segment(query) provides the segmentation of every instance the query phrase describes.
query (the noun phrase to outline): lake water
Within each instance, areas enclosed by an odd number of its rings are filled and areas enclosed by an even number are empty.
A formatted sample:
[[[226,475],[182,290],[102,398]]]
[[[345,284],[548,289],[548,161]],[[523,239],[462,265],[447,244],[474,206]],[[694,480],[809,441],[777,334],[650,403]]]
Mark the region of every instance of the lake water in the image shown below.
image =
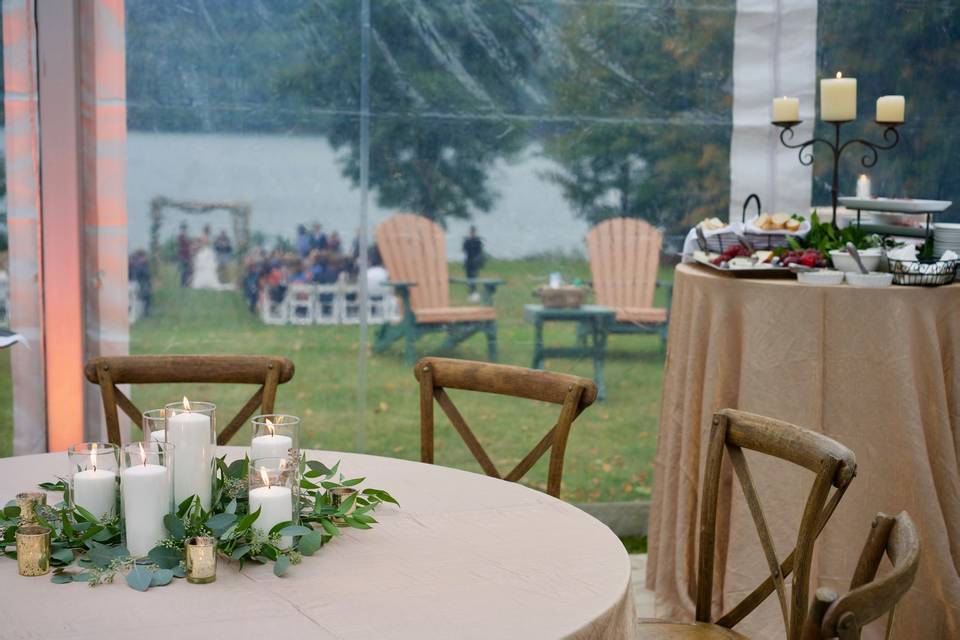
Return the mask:
[[[149,246],[150,202],[156,195],[181,200],[244,201],[252,205],[251,230],[293,238],[298,224],[320,222],[327,231],[337,230],[348,247],[359,223],[360,191],[341,175],[337,154],[322,137],[270,135],[128,133],[127,192],[130,250]],[[490,174],[490,186],[500,195],[490,213],[477,215],[474,221],[490,255],[502,258],[516,258],[549,251],[584,253],[584,239],[588,224],[576,217],[562,196],[560,188],[540,176],[557,165],[539,155],[533,147],[511,163],[497,162]],[[165,218],[161,236],[173,235],[181,219],[189,220],[191,234],[198,234],[204,223],[210,223],[215,234],[220,228],[230,229],[230,214],[220,212],[204,216],[186,216],[170,210]],[[460,243],[471,222],[450,221],[447,229],[448,257],[454,261],[463,258]],[[375,192],[371,192],[369,217],[371,228],[397,211],[377,207]]]

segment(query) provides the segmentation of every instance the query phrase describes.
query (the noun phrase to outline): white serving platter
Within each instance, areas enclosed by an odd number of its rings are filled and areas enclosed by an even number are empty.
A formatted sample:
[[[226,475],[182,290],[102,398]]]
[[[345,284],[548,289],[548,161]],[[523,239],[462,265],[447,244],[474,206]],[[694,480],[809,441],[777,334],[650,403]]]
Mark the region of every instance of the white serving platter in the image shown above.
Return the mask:
[[[869,211],[881,211],[903,213],[913,213],[917,214],[941,212],[952,205],[952,201],[948,201],[917,199],[871,198],[862,198],[846,196],[838,197],[838,203],[850,209]]]

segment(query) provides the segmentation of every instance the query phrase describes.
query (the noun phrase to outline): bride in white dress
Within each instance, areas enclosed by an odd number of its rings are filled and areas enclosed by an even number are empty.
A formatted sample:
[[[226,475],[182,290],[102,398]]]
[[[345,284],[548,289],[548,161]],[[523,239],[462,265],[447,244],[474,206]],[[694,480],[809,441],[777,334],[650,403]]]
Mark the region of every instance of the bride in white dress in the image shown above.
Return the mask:
[[[234,285],[221,283],[219,278],[217,258],[210,242],[210,234],[206,228],[200,240],[200,245],[193,258],[193,274],[191,285],[192,289],[204,289],[223,290],[232,289]]]

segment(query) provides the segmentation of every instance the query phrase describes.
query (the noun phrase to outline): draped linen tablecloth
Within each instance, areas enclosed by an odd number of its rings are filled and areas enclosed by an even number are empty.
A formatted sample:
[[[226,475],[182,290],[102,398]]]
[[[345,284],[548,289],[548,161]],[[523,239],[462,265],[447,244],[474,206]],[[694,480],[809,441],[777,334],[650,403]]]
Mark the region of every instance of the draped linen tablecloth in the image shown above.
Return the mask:
[[[606,526],[573,506],[520,485],[444,467],[349,453],[308,452],[308,456],[330,465],[342,459],[341,470],[350,477],[366,476],[365,485],[389,490],[402,505],[399,509],[386,504],[374,513],[379,522],[372,530],[343,529],[343,535],[277,579],[269,566],[246,565],[243,570],[221,559],[215,584],[195,585],[182,580],[141,593],[119,583],[90,588],[82,584],[55,585],[48,577],[19,577],[15,561],[0,561],[0,634],[5,640],[124,638],[180,640],[221,638],[417,638],[629,638],[633,635],[635,613],[629,589],[630,563],[623,545]],[[0,495],[9,497],[68,471],[66,454],[60,453],[0,459]],[[231,458],[243,455],[239,447],[224,447]]]
[[[713,411],[727,406],[788,421],[828,435],[855,451],[859,473],[816,544],[811,587],[826,586],[844,594],[875,513],[908,511],[920,529],[923,556],[915,582],[897,610],[893,637],[915,639],[960,638],[960,284],[930,289],[907,287],[858,289],[847,286],[808,287],[791,280],[741,280],[697,266],[681,265],[676,270],[651,511],[646,587],[655,590],[657,616],[693,619],[698,512],[710,422]],[[721,489],[715,607],[726,609],[752,590],[767,573],[757,534],[740,490],[727,464]],[[747,455],[781,559],[793,545],[813,474],[756,454]],[[783,622],[774,596],[736,628],[752,638],[783,638]],[[881,638],[884,621],[870,627],[864,638]]]

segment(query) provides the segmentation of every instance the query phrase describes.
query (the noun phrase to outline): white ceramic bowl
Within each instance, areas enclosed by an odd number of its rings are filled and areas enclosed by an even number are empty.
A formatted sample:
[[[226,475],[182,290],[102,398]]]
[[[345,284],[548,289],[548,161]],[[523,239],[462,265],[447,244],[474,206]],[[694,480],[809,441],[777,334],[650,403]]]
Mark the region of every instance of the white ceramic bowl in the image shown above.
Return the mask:
[[[829,252],[835,269],[845,272],[859,272],[859,269],[854,260],[845,250],[833,250]],[[882,257],[882,251],[878,248],[871,248],[857,251],[867,271],[876,271],[880,265]]]
[[[845,274],[846,280],[851,286],[867,288],[883,288],[892,285],[893,273],[883,273],[871,271],[868,275],[852,271]]]
[[[804,272],[798,272],[797,278],[800,283],[809,285],[818,286],[838,285],[842,283],[844,279],[844,272],[840,271],[823,269],[814,271]]]

